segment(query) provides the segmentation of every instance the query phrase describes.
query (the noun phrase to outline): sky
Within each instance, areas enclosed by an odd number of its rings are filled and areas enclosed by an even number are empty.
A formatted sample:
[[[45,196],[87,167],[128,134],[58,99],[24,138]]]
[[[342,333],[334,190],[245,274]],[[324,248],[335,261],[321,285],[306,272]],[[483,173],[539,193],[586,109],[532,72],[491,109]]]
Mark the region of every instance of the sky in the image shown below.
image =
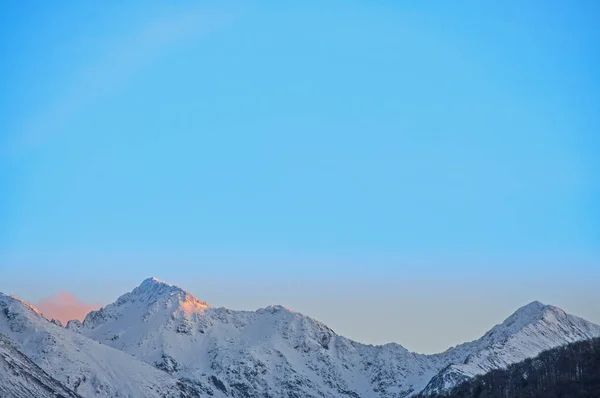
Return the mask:
[[[418,352],[435,352],[477,337],[529,301],[540,300],[600,324],[600,27],[596,22],[600,7],[596,1],[443,1],[163,2],[48,2],[28,0],[1,4],[0,18],[0,290],[71,316],[110,302],[151,276],[176,284],[211,304],[237,309],[253,309],[279,303],[323,321],[340,334],[367,343],[397,342]]]

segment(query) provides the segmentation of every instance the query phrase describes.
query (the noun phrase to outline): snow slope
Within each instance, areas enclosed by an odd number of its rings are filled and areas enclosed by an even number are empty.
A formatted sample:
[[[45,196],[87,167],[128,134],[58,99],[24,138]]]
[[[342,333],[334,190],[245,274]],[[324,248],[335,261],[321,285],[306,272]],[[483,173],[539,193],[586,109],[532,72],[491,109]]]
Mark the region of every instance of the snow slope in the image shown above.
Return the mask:
[[[179,378],[191,379],[224,395],[236,397],[270,396],[277,397],[405,397],[421,391],[432,392],[448,388],[469,377],[537,355],[540,351],[573,341],[600,335],[600,327],[579,318],[565,314],[562,310],[535,302],[520,309],[503,323],[495,327],[478,340],[452,348],[441,354],[425,355],[411,353],[398,344],[388,344],[381,346],[364,345],[340,336],[318,321],[280,306],[272,306],[254,311],[234,311],[224,308],[214,308],[176,286],[149,278],[131,292],[119,297],[116,302],[89,314],[82,324],[73,322],[67,328],[128,353]]]
[[[205,396],[202,392],[202,386],[177,380],[170,375],[130,356],[123,352],[68,330],[48,321],[40,312],[30,305],[16,298],[0,294],[0,332],[12,340],[16,348],[50,376],[83,397],[110,397],[187,398]],[[24,367],[33,368],[21,358]]]
[[[7,398],[81,398],[76,394],[57,381],[32,362],[29,358],[19,351],[15,343],[10,340],[7,336],[0,334],[0,397]]]
[[[505,368],[509,365],[536,356],[543,351],[572,342],[590,338],[600,336],[600,327],[581,318],[567,314],[559,308],[535,301],[519,309],[501,324],[494,327],[478,340],[460,345],[450,349],[439,355],[450,364],[429,382],[424,392],[433,393],[445,390],[468,378],[499,368]]]

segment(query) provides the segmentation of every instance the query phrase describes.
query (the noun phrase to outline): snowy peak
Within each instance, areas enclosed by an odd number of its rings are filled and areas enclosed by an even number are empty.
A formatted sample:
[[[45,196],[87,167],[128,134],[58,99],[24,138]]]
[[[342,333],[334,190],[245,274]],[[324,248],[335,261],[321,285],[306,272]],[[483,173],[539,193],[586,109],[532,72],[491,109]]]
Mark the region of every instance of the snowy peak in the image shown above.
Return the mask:
[[[121,296],[114,302],[96,311],[91,311],[84,320],[83,327],[94,328],[111,320],[121,320],[124,327],[129,322],[138,322],[134,320],[140,318],[145,322],[159,313],[172,318],[186,318],[195,313],[200,313],[211,307],[209,304],[198,299],[178,286],[166,283],[152,277],[146,279],[132,291]]]
[[[521,307],[514,312],[512,316],[506,319],[508,319],[514,316],[529,316],[534,317],[542,313],[552,306],[546,305],[538,301],[534,301],[530,303]]]
[[[143,281],[139,286],[134,289],[134,292],[142,293],[155,291],[159,291],[172,288],[178,288],[171,284],[162,281],[154,277],[149,277]]]
[[[530,323],[536,322],[543,318],[544,314],[549,311],[555,311],[557,310],[563,314],[565,314],[563,311],[556,307],[550,305],[546,305],[538,301],[534,301],[518,309],[502,323],[504,324],[517,324],[524,325]]]
[[[3,293],[0,293],[0,309],[2,309],[6,322],[12,330],[19,331],[23,329],[25,324],[32,322],[49,322],[37,308],[26,302],[14,296],[8,296]]]
[[[573,337],[579,335],[585,337],[590,333],[594,333],[598,328],[598,326],[577,317],[568,314],[560,308],[550,305],[544,305],[537,300],[518,309],[501,324],[494,327],[483,336],[481,340],[485,340],[489,343],[497,343],[504,342],[516,335],[521,334],[530,335],[540,331],[546,330],[553,334],[556,339],[566,338],[569,343]]]
[[[486,333],[481,339],[484,339],[493,337],[493,341],[499,341],[507,338],[528,326],[536,323],[542,320],[546,312],[558,308],[546,305],[545,305],[538,301],[534,301],[518,309],[500,324],[495,326]]]
[[[287,307],[280,305],[269,305],[269,306],[257,310],[257,313],[261,313],[266,312],[274,314],[280,312],[290,313],[294,313],[296,312]]]
[[[140,300],[144,300],[150,303],[157,300],[166,299],[175,296],[178,298],[183,298],[192,301],[201,302],[192,295],[179,287],[159,280],[153,277],[151,277],[146,279],[128,295],[135,297]],[[206,307],[209,304],[202,302]]]
[[[151,304],[157,301],[178,301],[189,310],[195,307],[202,309],[209,307],[209,304],[203,301],[199,300],[191,294],[179,287],[159,280],[153,277],[151,277],[146,279],[130,293],[123,296],[122,297],[134,298],[139,301],[144,301]]]
[[[69,397],[68,392],[60,392],[60,384],[85,398],[98,397],[106,398],[120,396],[158,398],[188,398],[201,396],[202,386],[178,380],[159,370],[120,351],[54,324],[45,318],[31,306],[21,300],[0,294],[0,334],[6,336],[4,342],[12,341],[14,345],[5,344],[0,355],[9,361],[4,368],[11,372],[16,369],[20,374],[5,374],[0,363],[0,397],[20,396],[2,390],[2,386],[11,385],[16,389],[26,384],[33,389],[50,391],[46,387],[54,389],[60,394],[51,396]],[[45,397],[46,395],[32,391],[24,397]]]
[[[211,385],[236,397],[258,396],[347,397],[387,397],[407,395],[409,391],[419,391],[440,368],[424,356],[413,354],[396,344],[381,346],[368,346],[354,342],[338,335],[323,323],[280,305],[272,305],[253,311],[241,311],[203,306],[193,296],[177,287],[152,279],[146,279],[140,286],[99,311],[105,318],[93,322],[86,320],[80,332],[86,336],[128,353],[176,377]]]
[[[460,345],[450,349],[439,356],[446,362],[450,364],[434,377],[428,384],[424,392],[429,394],[447,390],[462,381],[479,374],[485,373],[493,369],[504,368],[509,365],[537,355],[543,351],[557,347],[568,343],[600,336],[600,326],[568,314],[559,308],[535,301],[518,309],[501,324],[495,326],[478,340]]]
[[[16,309],[24,313],[31,313],[30,315],[36,314],[34,315],[38,317],[44,318],[43,314],[35,307],[29,303],[15,296],[9,296],[5,294],[0,292],[0,301],[3,301],[7,303],[11,303],[11,308]]]

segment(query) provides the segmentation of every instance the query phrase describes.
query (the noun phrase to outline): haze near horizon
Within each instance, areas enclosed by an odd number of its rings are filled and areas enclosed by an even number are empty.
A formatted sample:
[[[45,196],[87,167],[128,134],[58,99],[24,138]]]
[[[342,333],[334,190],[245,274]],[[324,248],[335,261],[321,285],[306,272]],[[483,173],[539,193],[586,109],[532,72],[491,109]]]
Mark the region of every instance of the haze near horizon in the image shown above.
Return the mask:
[[[322,321],[340,334],[365,343],[398,342],[412,351],[435,352],[479,336],[521,306],[537,299],[600,324],[599,137],[599,29],[595,20],[600,8],[595,1],[507,2],[492,5],[468,1],[434,4],[406,2],[202,2],[123,4],[33,1],[1,6],[0,128],[0,291],[79,313],[114,300],[150,275],[179,286],[215,306],[252,310],[278,303]]]

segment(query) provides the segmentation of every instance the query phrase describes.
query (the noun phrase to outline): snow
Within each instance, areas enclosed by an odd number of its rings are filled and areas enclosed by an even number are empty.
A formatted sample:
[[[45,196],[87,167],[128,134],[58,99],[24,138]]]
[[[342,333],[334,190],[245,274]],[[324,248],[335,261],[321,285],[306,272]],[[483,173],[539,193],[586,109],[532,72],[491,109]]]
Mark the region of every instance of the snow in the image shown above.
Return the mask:
[[[534,302],[520,309],[503,323],[495,327],[480,339],[435,355],[423,355],[410,352],[398,344],[375,346],[361,344],[338,335],[322,323],[281,306],[272,306],[254,311],[235,311],[224,308],[214,308],[176,286],[149,278],[138,287],[99,311],[90,313],[83,323],[81,333],[168,371],[173,375],[207,383],[212,376],[228,386],[237,385],[243,391],[250,390],[257,394],[287,395],[298,392],[303,396],[329,396],[352,395],[382,397],[407,396],[420,391],[441,371],[444,381],[442,388],[448,388],[466,378],[534,356],[543,350],[576,340],[600,335],[600,327],[566,314],[557,308]],[[290,379],[295,380],[293,385],[288,384]]]
[[[0,334],[0,396],[7,398],[55,398],[59,396],[65,398],[78,398],[76,394],[54,379],[36,365],[26,356],[19,351],[15,343],[10,340],[7,336]]]
[[[47,320],[33,307],[19,299],[0,294],[0,333],[4,334],[18,345],[20,351],[51,376],[83,397],[179,397],[180,383],[171,376],[125,353],[61,327]]]
[[[446,369],[427,385],[426,392],[434,392],[446,389],[465,379],[476,375],[485,373],[493,369],[505,368],[509,365],[537,355],[543,351],[572,342],[590,338],[600,336],[600,326],[594,324],[578,317],[567,314],[559,308],[535,301],[519,309],[501,324],[494,327],[478,340],[460,345],[438,355],[452,365]]]
[[[541,351],[571,342],[600,335],[600,326],[567,314],[558,308],[535,302],[523,307],[477,340],[454,347],[435,355],[415,354],[394,343],[377,346],[360,344],[337,334],[321,322],[281,306],[271,306],[253,311],[239,311],[213,307],[180,288],[149,277],[132,291],[121,296],[115,302],[88,314],[83,322],[72,321],[64,328],[47,320],[31,306],[15,298],[0,295],[0,332],[8,335],[25,355],[50,375],[84,397],[166,397],[175,396],[252,397],[256,396],[321,397],[408,397],[421,391],[432,392],[448,389],[465,379],[536,355]]]

